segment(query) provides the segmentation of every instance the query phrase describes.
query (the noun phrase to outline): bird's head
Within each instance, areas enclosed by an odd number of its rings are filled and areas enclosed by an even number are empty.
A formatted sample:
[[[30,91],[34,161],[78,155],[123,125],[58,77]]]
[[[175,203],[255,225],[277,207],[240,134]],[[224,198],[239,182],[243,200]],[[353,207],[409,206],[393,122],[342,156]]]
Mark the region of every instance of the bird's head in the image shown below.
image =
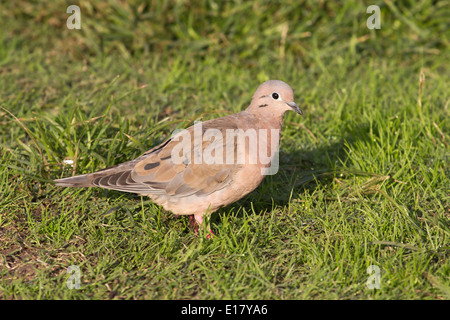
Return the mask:
[[[279,80],[269,80],[260,85],[253,95],[252,101],[246,111],[256,114],[270,114],[276,117],[280,117],[287,111],[292,110],[303,116],[303,113],[294,101],[294,94],[292,88],[284,82]]]

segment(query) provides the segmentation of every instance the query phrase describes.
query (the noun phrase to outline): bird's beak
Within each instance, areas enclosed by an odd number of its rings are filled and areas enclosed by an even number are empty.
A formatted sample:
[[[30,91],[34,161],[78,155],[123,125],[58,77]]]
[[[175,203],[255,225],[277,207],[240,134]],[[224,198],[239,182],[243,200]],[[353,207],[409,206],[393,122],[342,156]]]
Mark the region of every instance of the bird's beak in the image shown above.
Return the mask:
[[[301,109],[299,108],[295,102],[288,102],[287,105],[291,107],[291,109],[298,113],[298,114],[303,115],[303,113]]]

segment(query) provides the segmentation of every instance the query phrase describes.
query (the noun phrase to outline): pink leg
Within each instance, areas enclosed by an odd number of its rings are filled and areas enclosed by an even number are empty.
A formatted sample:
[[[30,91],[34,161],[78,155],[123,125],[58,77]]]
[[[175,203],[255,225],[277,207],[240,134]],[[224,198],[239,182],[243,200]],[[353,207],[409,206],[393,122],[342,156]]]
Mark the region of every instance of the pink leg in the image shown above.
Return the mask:
[[[190,217],[189,215],[190,225],[195,228],[194,229],[195,234],[198,234],[198,229],[199,225],[201,228],[203,225],[203,215],[191,215]],[[214,234],[211,229],[210,229],[206,237],[208,239],[212,238],[214,235]]]
[[[198,232],[198,225],[196,219],[195,220],[194,215],[189,215],[189,223],[191,227],[192,228],[194,229],[194,233],[197,234]]]

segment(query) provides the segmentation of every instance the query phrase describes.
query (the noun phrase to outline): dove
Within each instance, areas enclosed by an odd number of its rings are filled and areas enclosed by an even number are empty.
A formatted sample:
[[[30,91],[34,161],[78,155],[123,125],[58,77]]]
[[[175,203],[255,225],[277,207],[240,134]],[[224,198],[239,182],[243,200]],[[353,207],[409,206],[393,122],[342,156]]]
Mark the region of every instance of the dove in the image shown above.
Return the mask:
[[[270,80],[261,84],[253,95],[250,105],[242,112],[202,122],[197,122],[189,128],[179,131],[168,139],[135,159],[92,173],[54,180],[57,186],[66,187],[97,187],[133,193],[149,197],[153,202],[176,215],[188,215],[196,233],[198,226],[203,227],[204,216],[209,215],[221,208],[239,200],[257,188],[266,175],[276,173],[283,117],[286,111],[292,110],[303,116],[301,110],[294,101],[294,93],[289,85],[279,80]]]

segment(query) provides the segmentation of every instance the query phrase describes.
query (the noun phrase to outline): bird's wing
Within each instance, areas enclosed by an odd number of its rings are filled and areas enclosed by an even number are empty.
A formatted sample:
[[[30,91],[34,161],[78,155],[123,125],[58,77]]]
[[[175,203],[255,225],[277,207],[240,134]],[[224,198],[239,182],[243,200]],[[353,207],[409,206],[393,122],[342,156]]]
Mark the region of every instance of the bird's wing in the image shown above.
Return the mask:
[[[201,123],[200,133],[196,129],[195,125],[175,135],[158,146],[146,152],[137,159],[106,169],[91,174],[56,180],[58,186],[96,186],[104,188],[147,195],[156,194],[182,197],[192,195],[208,195],[225,187],[233,181],[233,176],[244,166],[236,161],[238,154],[236,139],[226,139],[227,129],[235,130],[239,127],[237,115],[207,121]],[[207,130],[210,134],[209,139],[203,136]],[[195,139],[198,132],[201,139]]]

